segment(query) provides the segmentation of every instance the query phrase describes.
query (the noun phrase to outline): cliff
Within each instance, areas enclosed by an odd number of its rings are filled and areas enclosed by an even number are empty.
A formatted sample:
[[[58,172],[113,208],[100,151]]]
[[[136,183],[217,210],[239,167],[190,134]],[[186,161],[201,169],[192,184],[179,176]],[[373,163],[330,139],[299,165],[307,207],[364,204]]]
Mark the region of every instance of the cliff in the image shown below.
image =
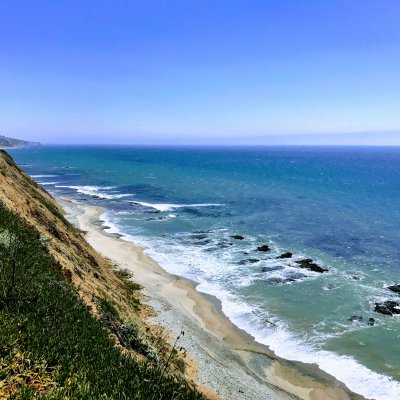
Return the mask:
[[[199,399],[203,397],[180,374],[177,352],[168,346],[156,329],[146,324],[145,317],[153,311],[141,303],[140,287],[132,281],[129,273],[114,268],[110,261],[102,257],[87,243],[82,234],[64,218],[62,209],[50,194],[40,187],[18,167],[5,151],[0,150],[0,338],[0,398],[54,398],[161,399],[166,398]]]
[[[37,146],[41,144],[37,142],[32,142],[19,139],[12,138],[1,135],[0,136],[0,148],[19,147],[33,146]]]

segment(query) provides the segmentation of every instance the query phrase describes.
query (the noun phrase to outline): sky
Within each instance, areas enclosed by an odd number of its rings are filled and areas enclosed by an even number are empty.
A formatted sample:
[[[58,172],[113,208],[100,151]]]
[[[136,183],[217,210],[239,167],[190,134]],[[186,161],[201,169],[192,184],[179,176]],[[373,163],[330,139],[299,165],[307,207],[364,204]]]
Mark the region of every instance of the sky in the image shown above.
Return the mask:
[[[308,0],[262,0],[105,0],[9,1],[0,1],[0,134],[48,143],[209,144],[297,144],[400,144],[400,1],[396,0]]]

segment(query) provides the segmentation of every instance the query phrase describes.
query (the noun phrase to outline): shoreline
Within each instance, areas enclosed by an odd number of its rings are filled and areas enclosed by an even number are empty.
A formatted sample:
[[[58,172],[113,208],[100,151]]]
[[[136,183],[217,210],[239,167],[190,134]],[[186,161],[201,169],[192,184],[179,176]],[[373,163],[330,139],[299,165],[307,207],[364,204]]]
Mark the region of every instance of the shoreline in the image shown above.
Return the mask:
[[[57,199],[64,206],[68,217],[82,230],[86,232],[85,238],[94,249],[117,264],[121,268],[127,268],[134,274],[133,280],[141,285],[148,304],[155,310],[156,316],[149,318],[149,322],[162,326],[175,337],[182,329],[186,333],[180,344],[187,350],[189,357],[195,361],[196,365],[191,366],[190,370],[196,370],[196,375],[191,377],[209,398],[233,399],[287,399],[322,400],[363,399],[363,397],[353,393],[342,383],[323,371],[318,366],[294,361],[287,361],[277,356],[266,346],[256,342],[252,336],[235,325],[223,314],[219,301],[216,297],[198,292],[195,283],[185,278],[170,274],[152,259],[144,253],[144,249],[119,237],[105,233],[100,221],[100,217],[104,211],[101,207],[76,204],[65,198]],[[210,391],[216,394],[215,398]]]

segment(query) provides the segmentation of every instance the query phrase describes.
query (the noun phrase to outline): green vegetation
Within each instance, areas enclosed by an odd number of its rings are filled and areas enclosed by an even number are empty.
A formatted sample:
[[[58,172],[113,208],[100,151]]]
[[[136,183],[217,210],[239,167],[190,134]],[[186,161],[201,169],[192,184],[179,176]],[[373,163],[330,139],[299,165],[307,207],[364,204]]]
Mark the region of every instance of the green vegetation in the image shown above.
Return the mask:
[[[120,322],[117,308],[108,299],[99,299],[99,309],[102,319],[96,319],[82,302],[77,293],[63,275],[61,268],[47,252],[38,233],[21,222],[19,218],[0,205],[0,399],[141,399],[145,400],[176,399],[203,399],[186,381],[165,374],[165,364],[159,364],[151,346],[142,338],[136,325],[131,322]],[[154,358],[155,362],[138,362],[116,345],[105,326],[117,329],[119,341],[140,353],[146,353],[148,359]]]

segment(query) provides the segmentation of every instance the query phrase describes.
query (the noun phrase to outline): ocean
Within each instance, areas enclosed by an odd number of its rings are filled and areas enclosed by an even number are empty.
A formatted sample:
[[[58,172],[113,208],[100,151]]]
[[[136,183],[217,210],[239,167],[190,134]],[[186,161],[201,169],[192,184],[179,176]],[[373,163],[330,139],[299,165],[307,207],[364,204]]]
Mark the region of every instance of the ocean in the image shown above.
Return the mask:
[[[374,313],[374,302],[400,299],[386,287],[400,282],[400,148],[346,147],[200,147],[44,146],[9,150],[19,165],[41,185],[56,196],[66,195],[81,203],[102,206],[105,211],[101,218],[108,233],[117,234],[140,245],[166,270],[197,282],[199,291],[214,295],[221,300],[223,312],[236,324],[284,358],[314,363],[346,384],[351,390],[373,399],[400,399],[400,317]],[[321,273],[302,268],[296,261],[309,258],[329,271]],[[264,244],[270,249],[266,253],[256,249]],[[276,258],[287,252],[293,253],[289,258]],[[368,323],[369,318],[374,318],[374,326]]]

